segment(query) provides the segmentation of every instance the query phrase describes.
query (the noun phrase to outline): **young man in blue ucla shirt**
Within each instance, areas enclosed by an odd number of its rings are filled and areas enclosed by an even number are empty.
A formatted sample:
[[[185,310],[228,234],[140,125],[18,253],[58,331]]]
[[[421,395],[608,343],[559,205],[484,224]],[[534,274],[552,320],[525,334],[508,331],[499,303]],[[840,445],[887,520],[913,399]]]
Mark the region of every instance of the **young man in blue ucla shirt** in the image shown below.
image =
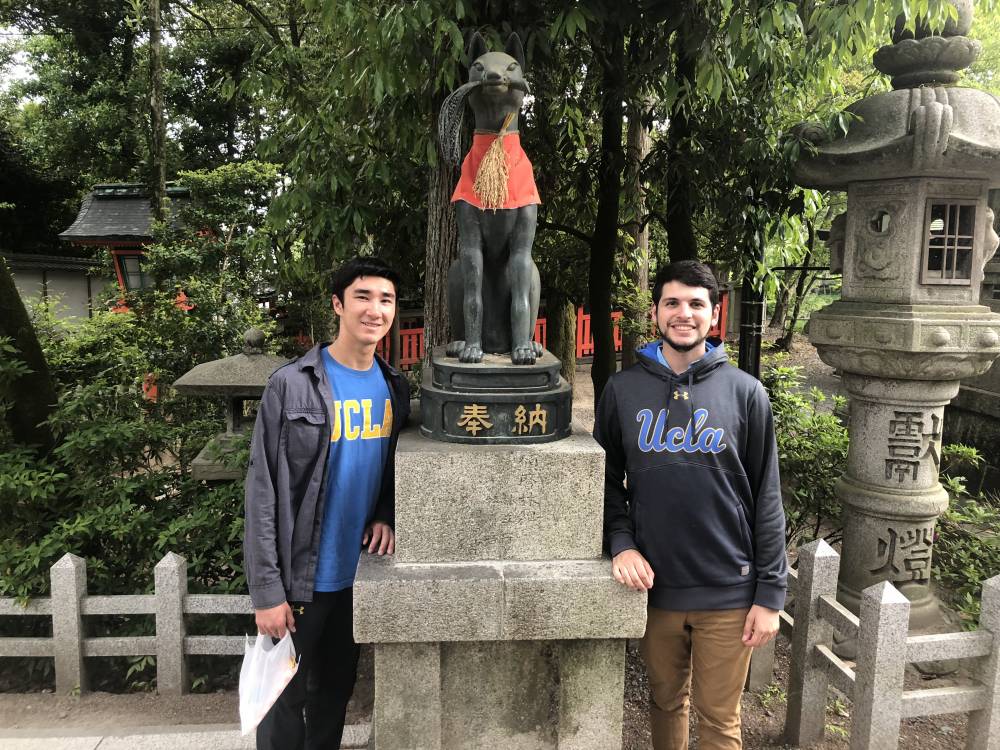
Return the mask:
[[[394,553],[394,454],[398,435],[409,414],[409,392],[406,380],[375,353],[376,346],[389,330],[396,313],[399,276],[378,258],[353,258],[334,273],[331,304],[340,322],[335,341],[322,344],[272,374],[263,394],[254,430],[245,495],[245,569],[259,633],[280,639],[290,630],[300,660],[299,670],[257,729],[257,750],[339,749],[348,704],[355,683],[359,650],[353,639],[352,588],[361,550],[381,555]]]
[[[647,630],[640,645],[651,687],[650,717],[654,750],[686,750],[691,689],[699,719],[699,747],[705,750],[736,750],[741,747],[740,700],[752,648],[770,641],[778,631],[778,613],[784,603],[786,576],[784,525],[772,415],[766,391],[756,379],[729,365],[723,346],[714,347],[705,340],[719,316],[718,285],[709,267],[695,261],[680,261],[661,268],[654,282],[652,315],[661,339],[640,349],[637,364],[611,377],[601,396],[595,422],[595,437],[606,450],[604,531],[615,580],[631,589],[648,592]]]

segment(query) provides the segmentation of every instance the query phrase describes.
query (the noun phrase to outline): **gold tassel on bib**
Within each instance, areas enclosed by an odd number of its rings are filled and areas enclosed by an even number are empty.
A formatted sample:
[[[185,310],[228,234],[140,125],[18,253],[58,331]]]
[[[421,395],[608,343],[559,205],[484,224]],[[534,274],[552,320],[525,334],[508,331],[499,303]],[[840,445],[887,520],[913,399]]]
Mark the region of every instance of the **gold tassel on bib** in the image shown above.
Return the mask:
[[[490,146],[480,163],[474,182],[473,189],[485,209],[497,210],[506,204],[508,197],[508,184],[509,172],[506,155],[503,146],[503,139],[509,126],[515,117],[515,112],[510,112],[505,118],[496,139]]]

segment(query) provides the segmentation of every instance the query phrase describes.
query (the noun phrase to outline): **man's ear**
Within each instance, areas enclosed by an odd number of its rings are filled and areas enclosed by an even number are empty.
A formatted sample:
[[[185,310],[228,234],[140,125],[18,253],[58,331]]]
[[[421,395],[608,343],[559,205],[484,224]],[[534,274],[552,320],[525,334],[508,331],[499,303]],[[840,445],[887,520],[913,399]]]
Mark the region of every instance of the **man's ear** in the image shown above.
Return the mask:
[[[712,327],[716,326],[719,322],[721,313],[721,304],[717,303],[714,307],[713,311],[712,320]]]
[[[485,41],[478,31],[473,33],[469,43],[467,52],[468,56],[467,65],[470,67],[478,58],[487,53],[487,49]]]
[[[516,60],[523,71],[525,66],[525,57],[521,40],[516,32],[510,35],[506,43],[505,52]]]
[[[336,315],[339,316],[343,313],[343,306],[341,301],[336,294],[331,296],[331,306]]]

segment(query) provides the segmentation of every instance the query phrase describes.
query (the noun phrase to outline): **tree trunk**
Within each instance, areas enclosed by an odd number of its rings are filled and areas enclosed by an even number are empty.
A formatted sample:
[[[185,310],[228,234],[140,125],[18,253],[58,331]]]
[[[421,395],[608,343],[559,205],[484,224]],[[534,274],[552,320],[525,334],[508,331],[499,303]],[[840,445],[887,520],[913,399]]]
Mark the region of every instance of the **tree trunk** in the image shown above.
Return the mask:
[[[590,320],[594,344],[594,354],[591,375],[594,386],[595,409],[607,380],[616,370],[616,358],[611,317],[611,289],[615,254],[618,244],[619,204],[622,188],[621,176],[624,163],[622,139],[625,64],[623,31],[619,25],[609,20],[604,25],[602,32],[601,49],[597,51],[595,62],[600,65],[602,81],[601,112],[601,144],[597,191],[597,210],[591,244],[589,275]]]
[[[668,152],[665,221],[670,262],[697,259],[698,249],[693,227],[693,188],[690,177],[688,162],[690,155],[686,154],[692,127],[689,116],[690,97],[680,96],[675,101],[670,111],[668,139]],[[688,93],[694,91],[696,58],[688,49],[683,24],[674,35],[675,76]]]
[[[783,328],[790,294],[790,289],[787,283],[783,283],[779,292],[776,298],[775,307],[768,324],[768,328]]]
[[[163,69],[161,35],[160,0],[148,0],[150,88],[150,107],[151,149],[150,157],[151,203],[153,215],[157,221],[163,221],[166,195],[165,183],[166,179],[165,149],[166,141],[166,126],[164,112]]]
[[[546,292],[546,314],[547,336],[546,347],[561,363],[561,373],[571,386],[575,381],[576,355],[576,308],[570,299],[557,290],[551,289]]]
[[[455,171],[441,159],[437,166],[431,168],[428,185],[427,233],[425,247],[424,294],[424,334],[426,357],[429,358],[434,346],[447,344],[451,337],[448,301],[448,275],[451,264],[457,258],[458,238],[457,223],[450,199],[456,178]]]
[[[807,292],[806,283],[814,247],[815,239],[814,225],[811,220],[808,224],[808,249],[803,259],[796,287],[795,298],[791,315],[789,316],[783,336],[776,341],[776,345],[780,350],[788,352],[792,350],[796,324],[799,318],[802,304]]]
[[[14,283],[13,277],[5,261],[0,257],[0,336],[10,338],[16,351],[15,357],[24,362],[30,371],[12,380],[9,389],[9,407],[5,417],[15,443],[35,446],[40,455],[48,452],[54,446],[54,439],[51,431],[45,423],[57,401],[56,389],[35,331]]]
[[[648,223],[641,222],[647,210],[641,176],[641,167],[651,148],[651,141],[645,118],[646,102],[637,102],[630,108],[627,135],[625,176],[626,212],[633,217],[628,229],[633,241],[632,250],[634,262],[634,271],[630,280],[638,294],[649,289],[649,234]],[[642,338],[630,330],[623,335],[622,362],[623,369],[636,363],[635,350],[642,342]],[[643,305],[637,305],[624,313],[635,320],[648,320],[649,310]]]
[[[136,103],[130,93],[130,87],[134,66],[136,33],[130,28],[126,28],[123,41],[122,62],[119,76],[121,95],[119,99],[119,115],[122,121],[121,134],[119,144],[119,158],[118,163],[115,167],[115,177],[123,180],[127,179],[129,172],[136,163],[136,154],[137,148],[135,115]]]

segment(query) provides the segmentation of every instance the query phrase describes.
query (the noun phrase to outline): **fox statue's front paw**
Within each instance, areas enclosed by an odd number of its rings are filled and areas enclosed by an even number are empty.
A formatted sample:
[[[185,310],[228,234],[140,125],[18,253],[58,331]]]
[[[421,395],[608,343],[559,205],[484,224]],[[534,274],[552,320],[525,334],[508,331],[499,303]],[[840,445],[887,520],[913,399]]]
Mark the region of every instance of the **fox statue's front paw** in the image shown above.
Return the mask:
[[[537,356],[533,345],[530,343],[523,345],[513,347],[511,354],[511,362],[516,365],[530,364],[534,364]]]
[[[534,350],[536,357],[540,357],[543,353],[544,349],[541,344],[536,341],[532,341],[532,349]]]
[[[446,348],[446,356],[451,357],[458,357],[465,347],[465,340],[457,340],[449,343]]]
[[[468,342],[462,349],[459,355],[459,360],[464,363],[478,363],[482,361],[483,355],[483,351],[480,344],[473,342]]]

